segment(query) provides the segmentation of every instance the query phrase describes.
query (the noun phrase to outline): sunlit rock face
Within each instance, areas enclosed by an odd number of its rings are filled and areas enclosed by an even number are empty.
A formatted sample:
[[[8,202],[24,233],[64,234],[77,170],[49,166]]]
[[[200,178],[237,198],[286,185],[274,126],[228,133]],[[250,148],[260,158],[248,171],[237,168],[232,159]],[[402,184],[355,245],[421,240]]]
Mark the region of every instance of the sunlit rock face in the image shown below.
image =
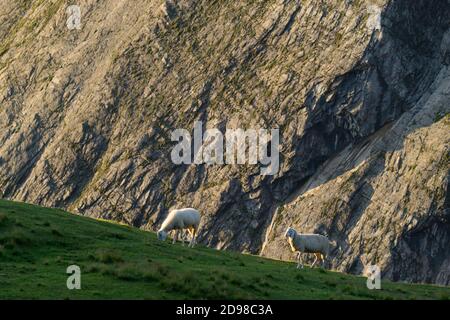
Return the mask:
[[[300,232],[315,232],[328,235],[335,243],[328,261],[330,268],[360,274],[368,265],[377,264],[387,279],[450,284],[450,214],[449,210],[450,4],[448,0],[334,1],[242,1],[135,0],[132,6],[125,0],[78,1],[81,14],[79,28],[68,29],[68,14],[65,1],[9,1],[0,8],[0,197],[59,207],[84,215],[116,220],[154,231],[172,207],[197,207],[203,214],[200,237],[202,243],[216,248],[237,250],[282,259],[293,259],[283,235],[288,225]],[[204,128],[280,129],[280,168],[275,175],[260,175],[259,165],[175,165],[171,160],[171,131],[181,128],[192,132],[195,121],[201,121]]]

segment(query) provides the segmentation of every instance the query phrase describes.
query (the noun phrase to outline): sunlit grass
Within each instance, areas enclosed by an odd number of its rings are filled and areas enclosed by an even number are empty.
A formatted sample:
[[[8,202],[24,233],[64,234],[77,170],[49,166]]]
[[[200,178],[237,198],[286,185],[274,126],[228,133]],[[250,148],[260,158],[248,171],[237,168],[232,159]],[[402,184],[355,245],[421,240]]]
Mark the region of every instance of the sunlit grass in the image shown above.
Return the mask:
[[[365,278],[317,269],[297,270],[294,264],[231,252],[219,251],[201,246],[193,249],[156,240],[155,234],[137,229],[69,214],[61,210],[44,208],[0,200],[0,299],[230,299],[449,299],[450,289],[436,286],[400,284],[382,281],[382,290],[368,291]],[[74,264],[81,267],[81,290],[68,290],[66,286],[66,268]]]

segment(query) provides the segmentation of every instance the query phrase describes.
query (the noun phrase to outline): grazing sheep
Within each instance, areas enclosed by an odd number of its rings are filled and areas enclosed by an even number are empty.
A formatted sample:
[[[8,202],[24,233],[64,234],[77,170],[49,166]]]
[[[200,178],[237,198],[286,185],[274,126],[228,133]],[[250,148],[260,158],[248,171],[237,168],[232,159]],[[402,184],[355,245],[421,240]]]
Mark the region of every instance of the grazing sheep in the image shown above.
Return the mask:
[[[172,210],[164,221],[161,227],[157,233],[158,239],[164,241],[170,231],[175,230],[175,235],[173,238],[173,244],[177,241],[179,230],[183,231],[187,229],[191,236],[191,240],[188,247],[193,247],[196,242],[196,238],[197,232],[200,222],[201,217],[199,212],[195,209],[191,208],[182,209]],[[185,236],[182,234],[182,242],[184,246]]]
[[[291,247],[293,253],[297,252],[297,259],[298,261],[297,268],[303,268],[303,264],[301,261],[301,253],[314,253],[315,259],[311,267],[312,267],[316,264],[317,260],[320,260],[322,266],[329,252],[330,247],[330,243],[329,239],[325,236],[317,234],[303,234],[299,233],[293,228],[289,227],[286,231],[285,235]]]

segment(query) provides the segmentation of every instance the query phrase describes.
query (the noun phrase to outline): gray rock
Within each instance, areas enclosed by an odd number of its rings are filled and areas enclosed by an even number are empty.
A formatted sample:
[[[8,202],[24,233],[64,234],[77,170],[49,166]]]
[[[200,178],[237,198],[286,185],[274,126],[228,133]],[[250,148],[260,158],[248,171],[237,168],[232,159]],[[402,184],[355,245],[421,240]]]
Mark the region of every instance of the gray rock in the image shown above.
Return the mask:
[[[289,260],[293,258],[282,235],[288,225],[302,232],[323,232],[338,243],[328,262],[333,269],[360,274],[368,264],[379,264],[386,279],[450,284],[449,153],[450,70],[449,35],[450,8],[447,0],[400,0],[311,2],[281,1],[238,3],[179,0],[161,1],[136,0],[131,7],[126,0],[88,1],[82,5],[81,30],[68,30],[64,3],[10,1],[0,8],[0,197],[64,208],[79,214],[121,221],[148,230],[155,230],[172,207],[195,206],[203,213],[200,240],[210,246]],[[204,122],[204,128],[248,127],[281,128],[280,170],[276,176],[259,176],[257,166],[193,165],[175,166],[170,160],[170,132],[178,127],[191,130],[198,119]]]

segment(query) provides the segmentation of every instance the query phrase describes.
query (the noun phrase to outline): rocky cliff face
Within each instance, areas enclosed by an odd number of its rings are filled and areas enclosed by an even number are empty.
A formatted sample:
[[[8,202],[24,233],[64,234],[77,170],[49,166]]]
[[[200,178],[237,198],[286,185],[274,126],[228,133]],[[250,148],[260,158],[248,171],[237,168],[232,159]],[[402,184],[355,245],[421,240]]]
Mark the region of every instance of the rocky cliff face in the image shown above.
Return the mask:
[[[199,208],[203,214],[201,242],[222,249],[228,248],[283,259],[293,258],[282,235],[289,225],[300,231],[325,233],[337,243],[330,258],[332,268],[360,274],[367,264],[378,264],[387,279],[450,284],[449,140],[450,136],[450,0],[334,1],[162,1],[126,0],[32,1],[11,1],[0,7],[0,197],[65,208],[80,214],[117,220],[147,229],[155,229],[171,207],[190,206]],[[261,176],[257,165],[174,165],[171,160],[171,132],[177,128],[192,130],[195,121],[202,121],[205,128],[280,128],[280,170],[275,176]],[[68,4],[77,4],[81,10],[81,28],[71,30],[66,26]]]

